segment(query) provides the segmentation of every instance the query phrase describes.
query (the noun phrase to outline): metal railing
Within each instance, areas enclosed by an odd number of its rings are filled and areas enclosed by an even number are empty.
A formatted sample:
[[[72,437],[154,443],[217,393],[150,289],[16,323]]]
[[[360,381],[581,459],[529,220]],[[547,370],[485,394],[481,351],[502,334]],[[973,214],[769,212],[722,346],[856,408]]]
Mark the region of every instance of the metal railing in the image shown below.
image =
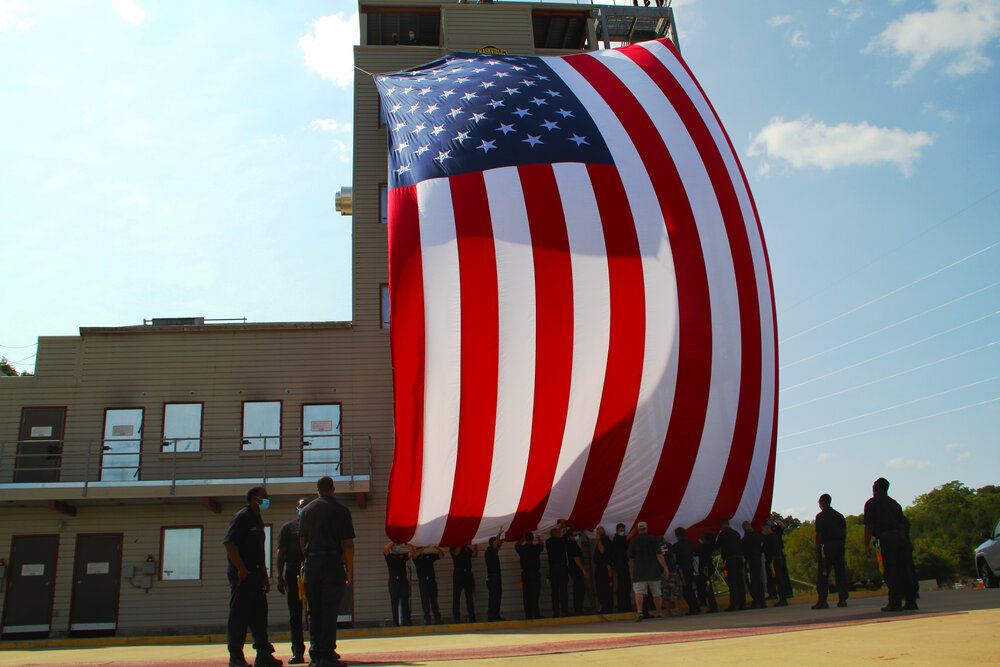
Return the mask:
[[[50,484],[81,486],[85,495],[88,486],[127,486],[168,485],[172,496],[178,485],[237,480],[277,481],[318,478],[325,475],[342,480],[371,480],[373,440],[368,434],[341,434],[336,435],[230,437],[226,438],[117,438],[102,440],[29,440],[0,442],[0,485],[35,486]]]

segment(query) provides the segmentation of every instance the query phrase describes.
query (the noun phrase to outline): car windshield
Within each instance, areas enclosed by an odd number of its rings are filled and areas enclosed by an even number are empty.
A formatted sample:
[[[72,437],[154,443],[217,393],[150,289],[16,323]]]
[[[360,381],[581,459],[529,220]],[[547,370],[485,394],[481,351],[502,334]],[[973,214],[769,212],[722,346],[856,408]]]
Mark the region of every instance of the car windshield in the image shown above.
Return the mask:
[[[1000,522],[999,520],[993,532],[993,537],[995,538],[999,536],[1000,536]]]

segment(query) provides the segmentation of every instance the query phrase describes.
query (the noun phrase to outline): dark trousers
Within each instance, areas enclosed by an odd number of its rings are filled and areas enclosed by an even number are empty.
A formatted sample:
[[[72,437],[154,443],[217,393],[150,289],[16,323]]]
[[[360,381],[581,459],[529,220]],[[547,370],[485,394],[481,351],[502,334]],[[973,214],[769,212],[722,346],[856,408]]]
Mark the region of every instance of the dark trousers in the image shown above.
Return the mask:
[[[832,541],[823,545],[822,549],[825,562],[821,561],[818,565],[818,577],[817,582],[818,602],[826,602],[828,595],[830,573],[834,572],[839,600],[846,601],[848,597],[848,586],[845,561],[845,546],[843,541]]]
[[[491,621],[495,621],[500,619],[500,611],[502,595],[502,587],[501,578],[499,574],[490,576],[488,574],[486,582],[488,593],[488,607],[487,618]]]
[[[289,623],[293,656],[304,656],[305,650],[303,632],[303,613],[302,602],[299,598],[297,576],[301,565],[288,563],[284,575],[286,587],[286,597],[289,614]]]
[[[259,654],[270,654],[274,651],[267,638],[267,600],[263,589],[264,573],[261,568],[250,572],[243,582],[239,583],[235,573],[228,573],[231,592],[229,616],[227,626],[227,644],[231,659],[236,662],[243,658],[243,653],[248,627],[254,640],[253,646]]]
[[[410,625],[411,621],[410,605],[409,600],[409,583],[405,577],[394,577],[390,576],[388,585],[392,610],[392,622],[394,626],[406,625]]]
[[[553,612],[553,617],[569,616],[568,599],[568,573],[566,569],[550,570],[551,599]]]
[[[526,571],[522,570],[521,574],[522,584],[522,599],[525,616],[527,620],[541,618],[539,602],[541,587],[541,579],[539,571]]]
[[[751,597],[753,607],[761,608],[765,606],[764,577],[764,565],[761,556],[752,556],[746,560],[749,588],[749,593]]]
[[[736,556],[725,559],[727,579],[726,580],[729,587],[729,609],[746,609],[745,578],[745,565],[742,556]]]
[[[573,595],[573,613],[577,615],[581,615],[583,611],[586,587],[584,573],[577,567],[572,567],[569,573],[572,581]]]
[[[305,564],[307,600],[309,604],[311,641],[310,656],[314,661],[333,659],[336,646],[336,637],[337,621],[341,599],[346,587],[346,575],[341,554],[329,552],[308,555]]]
[[[473,596],[474,578],[471,571],[460,571],[456,570],[453,574],[453,615],[456,623],[461,622],[460,607],[460,602],[461,596],[464,590],[466,601],[466,605],[470,622],[476,622]]]
[[[694,590],[694,573],[692,567],[683,568],[679,568],[682,582],[682,595],[688,607],[689,613],[695,614],[699,612],[700,608]]]
[[[430,624],[433,615],[434,622],[440,624],[442,620],[438,604],[438,590],[436,578],[421,578],[419,581],[419,587],[421,602],[425,623]]]
[[[889,601],[889,605],[900,605],[904,600],[908,603],[915,603],[915,588],[908,568],[911,546],[901,530],[893,530],[881,534],[878,539],[881,551]]]
[[[792,596],[790,579],[785,561],[783,555],[767,561],[766,573],[768,577],[767,588],[769,596],[776,596],[781,602]]]
[[[699,601],[703,605],[707,604],[710,612],[717,612],[718,608],[711,579],[712,574],[704,572],[696,576],[696,581]]]
[[[623,612],[632,611],[634,596],[632,589],[630,571],[627,563],[614,565],[614,571],[616,583],[617,601],[617,612]]]
[[[612,571],[610,567],[606,565],[596,565],[594,571],[594,578],[598,608],[598,613],[603,614],[607,614],[613,612],[612,577]]]

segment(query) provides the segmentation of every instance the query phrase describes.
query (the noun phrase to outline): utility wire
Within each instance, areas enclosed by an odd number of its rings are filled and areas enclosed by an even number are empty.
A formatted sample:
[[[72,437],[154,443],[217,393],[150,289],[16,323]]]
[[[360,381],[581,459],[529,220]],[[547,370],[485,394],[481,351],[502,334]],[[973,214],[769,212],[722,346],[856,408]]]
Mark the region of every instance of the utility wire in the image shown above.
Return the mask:
[[[780,389],[780,392],[788,391],[840,373],[844,371],[849,370],[900,351],[907,349],[941,336],[958,330],[1000,314],[1000,309],[991,313],[957,326],[940,332],[911,343],[896,348],[855,363],[840,368],[825,374],[810,379],[791,386]]]
[[[933,361],[880,378],[858,385],[784,407],[779,408],[779,412],[781,412],[806,405],[837,396],[891,379],[934,365],[960,357],[999,344],[1000,340],[997,340],[990,343],[973,348]]]
[[[923,415],[912,419],[894,423],[850,434],[827,439],[777,451],[777,453],[785,453],[813,447],[831,442],[842,440],[872,433],[933,418],[1000,401],[1000,396],[993,398],[927,415]]]
[[[932,394],[900,403],[859,415],[838,420],[824,425],[813,427],[789,434],[781,435],[778,437],[785,438],[789,438],[823,429],[864,418],[916,403],[945,395],[971,387],[1000,379],[1000,374],[992,377],[980,380]]]
[[[987,199],[1000,192],[1000,188],[997,188],[956,212],[946,217],[915,235],[908,240],[878,256],[862,266],[827,284],[823,287],[807,295],[792,305],[783,309],[786,314],[816,296],[826,291],[832,287],[843,282],[848,278],[864,270],[915,241],[941,225],[970,210]]]
[[[836,321],[889,297],[971,259],[1000,245],[1000,239],[992,244],[936,270],[900,287],[894,289],[882,295],[842,313],[821,323],[799,332],[780,341],[780,345],[785,343]]]
[[[1000,284],[1000,280],[989,285],[978,289],[934,307],[868,333],[798,360],[781,366],[780,370],[783,370],[845,347],[849,345],[913,320],[925,315],[992,288]]]
[[[20,360],[9,362],[12,364],[22,363],[23,362],[31,359],[37,356],[38,355],[30,355],[30,356]]]
[[[11,349],[24,349],[37,346],[37,343],[32,344],[23,346],[9,346],[0,344],[0,348]]]

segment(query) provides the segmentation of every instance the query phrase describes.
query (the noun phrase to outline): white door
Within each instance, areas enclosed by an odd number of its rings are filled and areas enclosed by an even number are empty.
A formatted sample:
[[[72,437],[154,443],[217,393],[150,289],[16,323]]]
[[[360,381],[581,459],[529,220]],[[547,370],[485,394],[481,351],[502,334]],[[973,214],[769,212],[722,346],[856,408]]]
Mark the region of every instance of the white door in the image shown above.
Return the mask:
[[[326,476],[337,477],[340,473],[341,451],[341,406],[337,404],[303,405],[303,433],[302,452],[303,476],[311,478]]]
[[[139,479],[139,470],[143,408],[129,408],[127,409],[106,409],[101,470],[101,481],[130,481]]]

